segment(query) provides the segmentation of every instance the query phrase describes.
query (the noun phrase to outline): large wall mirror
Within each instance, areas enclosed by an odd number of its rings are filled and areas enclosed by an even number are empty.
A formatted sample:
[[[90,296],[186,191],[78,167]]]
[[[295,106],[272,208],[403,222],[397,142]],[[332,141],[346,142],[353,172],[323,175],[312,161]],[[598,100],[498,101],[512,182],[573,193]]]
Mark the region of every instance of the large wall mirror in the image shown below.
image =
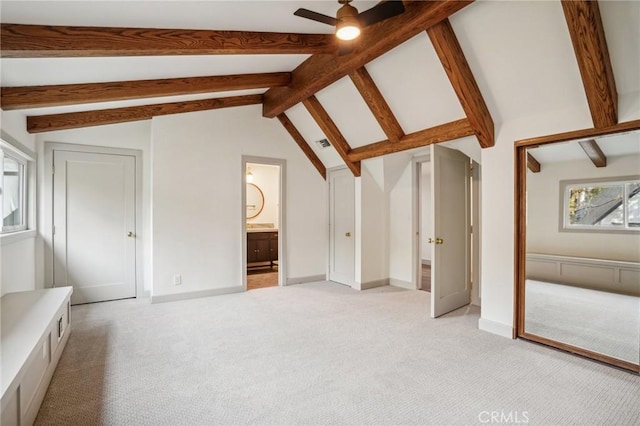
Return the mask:
[[[516,142],[516,296],[517,302],[516,323],[518,336],[612,364],[639,373],[640,355],[640,120],[605,129],[593,129]]]

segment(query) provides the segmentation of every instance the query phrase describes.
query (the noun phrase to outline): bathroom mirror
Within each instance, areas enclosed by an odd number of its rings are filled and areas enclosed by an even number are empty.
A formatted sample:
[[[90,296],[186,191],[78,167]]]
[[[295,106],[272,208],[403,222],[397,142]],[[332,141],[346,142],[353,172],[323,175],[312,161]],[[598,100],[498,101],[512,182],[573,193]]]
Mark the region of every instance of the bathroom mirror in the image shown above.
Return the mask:
[[[516,314],[517,336],[639,372],[640,357],[640,120],[601,130],[594,129],[516,142],[516,293],[517,305]]]
[[[258,216],[262,211],[264,207],[264,195],[261,189],[256,185],[252,183],[246,183],[246,219],[252,219]]]

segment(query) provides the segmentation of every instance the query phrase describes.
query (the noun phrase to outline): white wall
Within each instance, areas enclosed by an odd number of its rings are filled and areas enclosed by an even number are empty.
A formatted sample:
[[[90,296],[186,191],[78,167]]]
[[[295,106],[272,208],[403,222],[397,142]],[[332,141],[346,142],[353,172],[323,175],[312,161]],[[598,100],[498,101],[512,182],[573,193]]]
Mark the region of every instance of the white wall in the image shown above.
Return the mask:
[[[640,174],[640,155],[632,155],[607,158],[607,167],[596,168],[586,155],[584,159],[572,161],[549,163],[543,163],[539,173],[527,172],[527,252],[636,262],[640,261],[640,245],[637,234],[622,233],[580,232],[559,232],[559,225],[562,206],[560,202],[560,180],[587,179],[635,175]],[[602,244],[605,237],[607,244]]]
[[[254,179],[253,183],[262,191],[264,198],[264,206],[262,211],[255,218],[247,219],[247,223],[272,223],[277,230],[279,227],[279,219],[278,215],[279,209],[279,202],[280,170],[279,166],[250,163],[247,168],[253,175]]]
[[[389,215],[390,220],[389,231],[389,263],[390,283],[396,286],[415,289],[413,273],[413,236],[412,232],[413,210],[413,181],[412,173],[413,167],[411,161],[408,161],[402,173],[389,194]]]
[[[17,239],[12,236],[0,236],[0,295],[10,292],[33,290],[41,285],[36,279],[36,261],[35,236],[32,231],[28,236]],[[22,113],[1,111],[0,120],[0,126],[9,143],[17,142],[35,153],[35,137],[25,132],[26,119]],[[35,206],[31,206],[28,223],[30,229],[35,229]],[[28,191],[33,194],[36,190],[34,170],[32,170]],[[35,202],[36,197],[30,198]]]
[[[151,163],[150,159],[151,121],[143,121],[85,128],[52,132],[38,134],[36,138],[39,161],[39,204],[43,207],[42,190],[46,180],[44,174],[44,142],[51,142],[117,148],[133,149],[142,151],[142,224],[137,230],[137,240],[142,242],[143,257],[142,262],[144,286],[145,291],[150,291],[152,283],[151,220],[152,215],[150,198],[151,190]],[[44,256],[50,253],[46,251],[42,234],[44,221],[51,222],[51,218],[46,218],[41,216],[39,222],[40,236],[37,249],[38,255],[38,282],[44,282]]]
[[[241,198],[241,189],[244,182],[243,155],[286,159],[286,214],[285,237],[286,248],[285,277],[291,279],[325,275],[327,256],[327,215],[325,182],[277,120],[261,118],[261,105],[215,110],[154,118],[152,124],[152,158],[153,180],[152,197],[153,219],[153,270],[154,282],[152,297],[175,296],[181,293],[206,292],[238,288],[242,286],[242,223],[245,219]],[[182,274],[182,286],[176,286],[171,283],[173,274]]]

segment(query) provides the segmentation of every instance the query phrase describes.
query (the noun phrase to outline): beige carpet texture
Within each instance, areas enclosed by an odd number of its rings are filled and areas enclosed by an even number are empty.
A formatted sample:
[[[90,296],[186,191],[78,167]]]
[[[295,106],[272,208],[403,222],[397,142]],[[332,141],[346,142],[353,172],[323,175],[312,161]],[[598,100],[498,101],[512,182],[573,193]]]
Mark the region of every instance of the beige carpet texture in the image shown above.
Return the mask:
[[[429,292],[383,287],[361,292],[333,283],[325,282],[283,287],[272,287],[236,294],[151,305],[147,300],[125,300],[72,307],[72,332],[38,416],[35,425],[453,425],[488,424],[573,425],[640,425],[640,376],[523,340],[511,340],[478,330],[479,309],[473,307],[463,308],[438,319],[429,319]]]

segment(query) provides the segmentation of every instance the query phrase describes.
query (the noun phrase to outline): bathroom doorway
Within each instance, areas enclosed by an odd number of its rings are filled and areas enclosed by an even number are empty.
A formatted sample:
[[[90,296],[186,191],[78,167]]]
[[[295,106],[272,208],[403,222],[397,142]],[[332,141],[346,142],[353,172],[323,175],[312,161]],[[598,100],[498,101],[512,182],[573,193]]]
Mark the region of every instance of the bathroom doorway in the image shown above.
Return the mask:
[[[284,160],[250,157],[243,157],[244,181],[244,224],[243,228],[244,250],[244,280],[246,290],[252,290],[283,285],[284,281],[282,270],[284,222],[283,211],[283,178]]]

